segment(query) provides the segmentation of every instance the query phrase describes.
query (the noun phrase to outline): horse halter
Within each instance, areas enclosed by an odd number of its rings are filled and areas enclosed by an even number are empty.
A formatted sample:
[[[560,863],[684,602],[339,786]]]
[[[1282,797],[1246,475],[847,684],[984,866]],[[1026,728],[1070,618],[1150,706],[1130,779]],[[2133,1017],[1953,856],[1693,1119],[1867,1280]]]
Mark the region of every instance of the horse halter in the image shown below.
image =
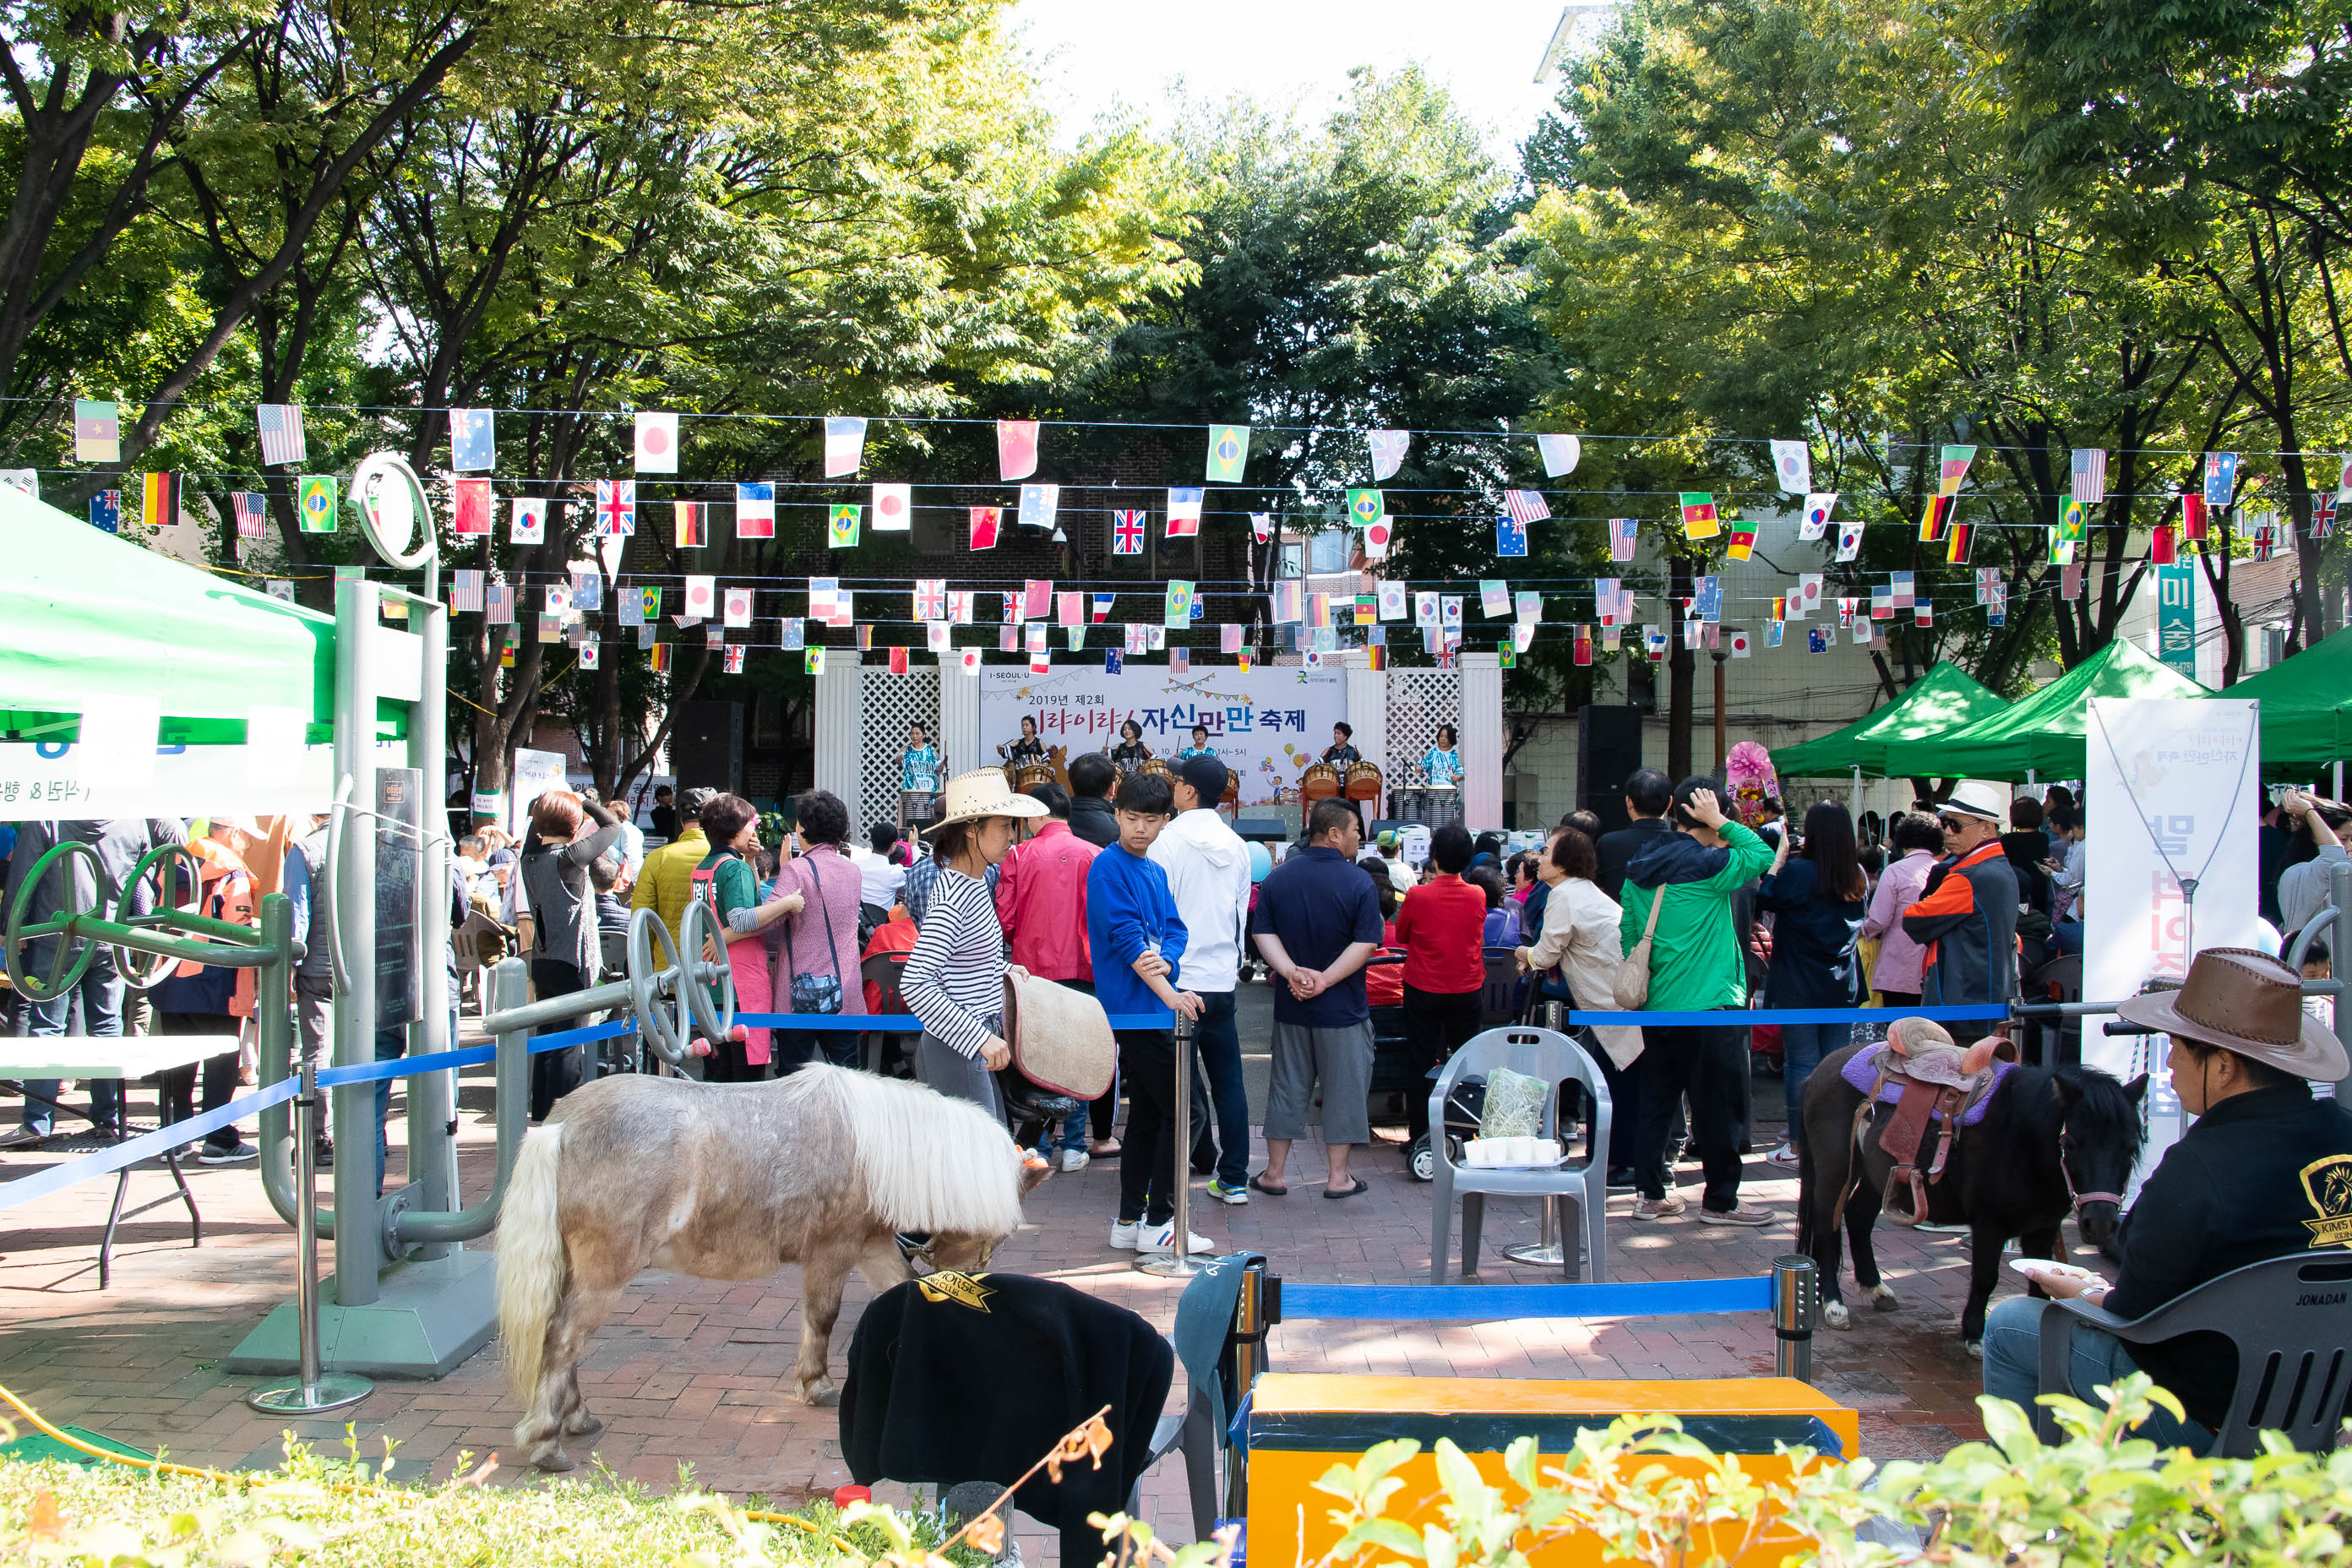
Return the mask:
[[[2095,1202],[2107,1202],[2120,1209],[2125,1200],[2121,1194],[2103,1191],[2077,1192],[2069,1161],[2074,1146],[2071,1136],[2062,1130],[2058,1149],[2062,1175],[2069,1194],[2073,1212],[2078,1219],[2084,1205]]]

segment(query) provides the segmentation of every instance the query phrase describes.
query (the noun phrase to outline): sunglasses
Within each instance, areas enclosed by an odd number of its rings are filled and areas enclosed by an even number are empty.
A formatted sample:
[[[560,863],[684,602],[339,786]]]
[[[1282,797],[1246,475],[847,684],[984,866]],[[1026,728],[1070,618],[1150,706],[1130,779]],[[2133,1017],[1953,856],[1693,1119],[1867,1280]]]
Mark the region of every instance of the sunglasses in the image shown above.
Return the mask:
[[[1958,832],[1971,825],[1984,820],[1979,818],[1945,816],[1938,818],[1940,826],[1947,832]]]

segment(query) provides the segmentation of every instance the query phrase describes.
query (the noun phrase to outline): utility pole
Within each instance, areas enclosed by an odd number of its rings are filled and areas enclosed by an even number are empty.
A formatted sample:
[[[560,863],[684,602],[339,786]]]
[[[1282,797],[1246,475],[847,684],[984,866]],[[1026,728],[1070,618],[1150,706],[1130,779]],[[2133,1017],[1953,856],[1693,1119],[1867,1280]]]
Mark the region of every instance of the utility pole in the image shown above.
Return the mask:
[[[1723,775],[1727,758],[1727,743],[1726,676],[1727,652],[1719,647],[1713,652],[1715,772],[1719,780]]]

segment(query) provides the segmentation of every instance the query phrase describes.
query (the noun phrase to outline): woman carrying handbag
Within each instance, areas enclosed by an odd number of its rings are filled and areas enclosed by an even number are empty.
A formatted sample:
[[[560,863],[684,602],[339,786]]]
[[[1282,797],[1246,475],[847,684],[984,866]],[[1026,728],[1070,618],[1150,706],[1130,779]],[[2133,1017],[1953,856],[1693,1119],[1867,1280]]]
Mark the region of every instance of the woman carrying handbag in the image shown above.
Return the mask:
[[[781,867],[770,895],[772,901],[798,896],[804,906],[782,922],[781,962],[773,994],[782,1011],[798,1015],[863,1016],[866,1013],[856,942],[863,878],[843,850],[850,827],[846,806],[830,792],[813,789],[795,802],[797,856]],[[779,1077],[813,1061],[855,1068],[860,1066],[862,1035],[854,1030],[804,1030],[779,1029],[774,1052]]]

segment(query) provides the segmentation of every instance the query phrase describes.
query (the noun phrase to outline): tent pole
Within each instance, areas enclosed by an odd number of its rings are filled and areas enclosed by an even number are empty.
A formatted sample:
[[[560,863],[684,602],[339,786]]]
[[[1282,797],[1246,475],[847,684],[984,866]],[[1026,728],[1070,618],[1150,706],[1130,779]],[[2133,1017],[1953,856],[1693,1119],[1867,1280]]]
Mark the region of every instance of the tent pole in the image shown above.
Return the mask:
[[[2340,802],[2344,797],[2344,763],[2339,759],[2333,763],[2333,798]]]
[[[1853,769],[1853,796],[1852,814],[1858,822],[1864,812],[1864,792],[1863,771],[1856,763]]]

